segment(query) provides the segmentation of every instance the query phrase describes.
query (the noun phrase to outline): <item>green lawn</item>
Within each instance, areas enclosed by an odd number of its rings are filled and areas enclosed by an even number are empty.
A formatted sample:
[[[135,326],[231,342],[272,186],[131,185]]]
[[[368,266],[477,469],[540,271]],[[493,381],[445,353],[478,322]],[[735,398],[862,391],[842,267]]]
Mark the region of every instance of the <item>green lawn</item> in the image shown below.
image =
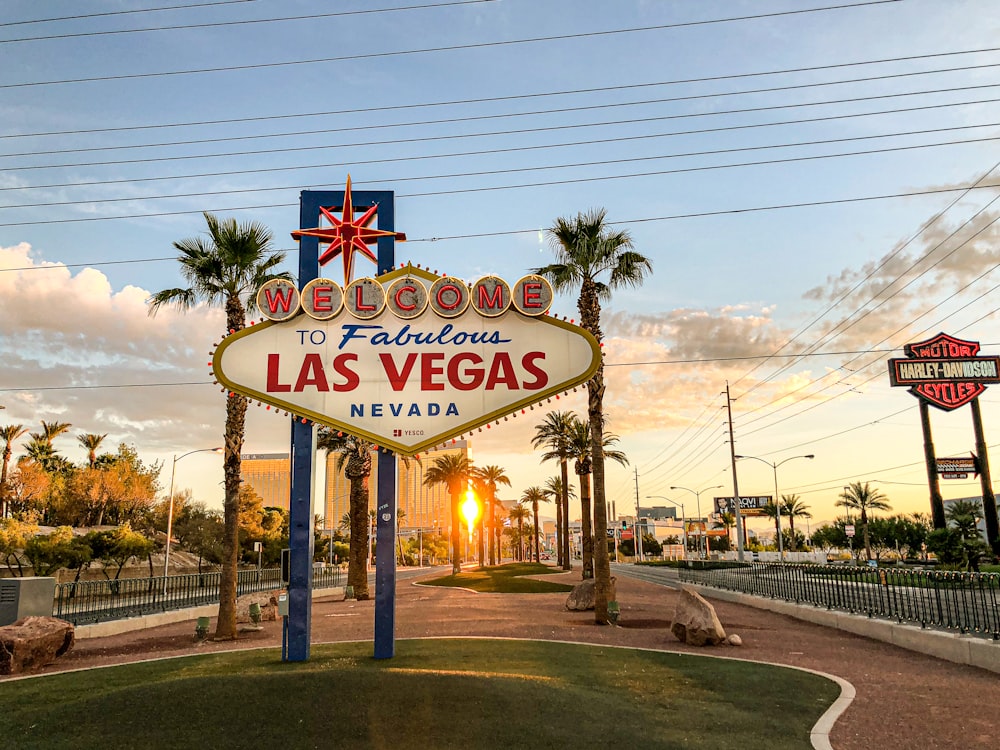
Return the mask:
[[[481,639],[399,640],[394,659],[374,661],[370,642],[314,646],[308,663],[282,663],[277,649],[197,656],[0,683],[0,735],[4,748],[32,749],[201,748],[415,748],[428,749],[616,747],[723,750],[809,748],[809,729],[840,692],[835,684],[816,675],[771,666],[686,655],[571,644]]]
[[[537,563],[512,563],[499,566],[470,569],[461,573],[421,582],[427,585],[468,588],[482,593],[542,593],[565,592],[572,590],[572,585],[530,579],[523,576],[553,574],[565,572],[560,569]]]

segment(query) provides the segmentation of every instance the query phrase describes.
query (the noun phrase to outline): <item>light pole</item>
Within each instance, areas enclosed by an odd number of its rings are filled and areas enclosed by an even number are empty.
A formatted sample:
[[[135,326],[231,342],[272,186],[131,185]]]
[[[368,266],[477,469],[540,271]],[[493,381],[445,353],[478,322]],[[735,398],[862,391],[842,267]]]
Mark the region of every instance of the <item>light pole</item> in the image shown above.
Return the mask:
[[[781,530],[780,496],[778,491],[777,468],[783,464],[789,461],[800,458],[811,459],[815,458],[815,454],[808,454],[804,455],[790,457],[776,463],[770,462],[765,459],[753,456],[736,455],[735,459],[751,459],[760,461],[773,468],[774,483],[777,535],[777,540],[779,555],[779,561],[783,561],[783,544]],[[737,497],[736,501],[738,504],[739,500]]]
[[[688,543],[688,539],[686,523],[686,517],[684,509],[684,504],[673,500],[664,496],[652,495],[648,495],[647,498],[650,499],[656,498],[666,500],[681,508],[681,514],[682,529],[684,544],[684,557],[687,558]]]
[[[168,500],[168,521],[166,535],[164,567],[164,575],[163,593],[165,597],[167,593],[169,555],[170,551],[172,529],[172,523],[174,507],[174,484],[177,462],[187,456],[195,453],[206,452],[223,453],[223,447],[217,447],[215,448],[195,449],[179,456],[175,454],[173,458],[169,493]]]
[[[670,489],[675,490],[684,490],[696,495],[697,508],[699,523],[703,523],[703,517],[700,510],[700,494],[708,490],[721,488],[722,484],[702,489],[697,491],[686,487],[676,486],[671,486]],[[699,536],[699,559],[703,559],[708,556],[704,551],[706,535],[706,529],[702,528],[702,532]]]

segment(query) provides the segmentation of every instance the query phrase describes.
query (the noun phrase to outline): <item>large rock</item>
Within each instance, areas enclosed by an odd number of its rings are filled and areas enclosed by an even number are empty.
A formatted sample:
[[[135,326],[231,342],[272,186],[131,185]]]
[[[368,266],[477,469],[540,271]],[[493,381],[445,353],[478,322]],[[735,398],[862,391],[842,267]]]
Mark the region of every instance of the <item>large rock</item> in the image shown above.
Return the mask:
[[[685,586],[681,590],[670,631],[680,641],[694,646],[717,645],[724,642],[727,637],[712,605],[693,589]]]
[[[595,597],[594,593],[595,583],[595,579],[584,579],[581,583],[576,585],[568,595],[565,606],[568,610],[577,611],[593,610],[595,607]],[[610,580],[610,589],[608,597],[609,601],[616,601],[616,579],[613,575]]]
[[[70,623],[56,618],[39,616],[28,616],[20,619],[10,625],[0,627],[0,674],[8,675],[28,672],[50,663],[71,649],[75,641],[74,626]]]
[[[251,618],[249,612],[251,603],[258,603],[261,609],[261,621],[274,621],[278,620],[277,609],[277,603],[278,595],[284,591],[283,589],[266,592],[253,592],[239,596],[236,603],[237,623],[251,623]]]

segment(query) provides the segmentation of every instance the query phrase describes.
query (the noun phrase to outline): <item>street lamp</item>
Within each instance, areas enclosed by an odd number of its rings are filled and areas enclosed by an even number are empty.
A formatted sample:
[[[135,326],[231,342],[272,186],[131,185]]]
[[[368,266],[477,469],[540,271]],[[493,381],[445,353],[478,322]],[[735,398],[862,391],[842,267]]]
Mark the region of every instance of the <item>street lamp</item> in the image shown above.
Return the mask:
[[[721,488],[722,484],[702,489],[697,491],[686,487],[676,486],[671,486],[670,490],[684,490],[696,495],[697,508],[699,523],[703,522],[703,517],[700,508],[700,494],[708,490]],[[702,532],[699,536],[699,558],[704,559],[707,555],[704,549],[706,536],[703,528]]]
[[[215,448],[197,449],[188,452],[179,456],[175,454],[173,458],[169,493],[168,520],[165,549],[163,595],[167,595],[169,557],[172,531],[172,523],[174,507],[174,484],[177,462],[187,456],[195,453],[206,452],[222,453],[224,449],[220,447]]]
[[[645,496],[649,499],[655,498],[665,500],[681,508],[681,514],[682,530],[684,542],[684,557],[687,558],[688,543],[688,539],[686,523],[686,515],[684,509],[684,504],[673,500],[664,496],[652,495]]]
[[[783,561],[783,544],[781,530],[780,496],[778,491],[777,468],[783,464],[789,461],[800,458],[811,459],[815,458],[815,454],[807,454],[805,455],[789,457],[780,462],[774,463],[762,458],[752,456],[736,455],[735,459],[751,459],[760,461],[772,467],[774,475],[775,506],[776,510],[777,540],[779,555],[779,561]],[[739,499],[735,500],[738,504]]]

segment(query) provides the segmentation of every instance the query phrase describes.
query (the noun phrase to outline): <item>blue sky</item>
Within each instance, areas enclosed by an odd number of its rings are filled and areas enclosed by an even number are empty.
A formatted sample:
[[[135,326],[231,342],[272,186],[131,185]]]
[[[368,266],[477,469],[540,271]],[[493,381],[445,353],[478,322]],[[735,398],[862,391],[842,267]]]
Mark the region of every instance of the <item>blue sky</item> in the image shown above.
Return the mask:
[[[1000,351],[995,309],[997,189],[966,190],[998,163],[998,10],[987,0],[851,3],[522,0],[338,3],[254,0],[154,11],[181,2],[6,2],[0,37],[0,258],[4,422],[70,421],[78,432],[109,432],[108,443],[132,442],[149,461],[217,444],[224,420],[219,393],[206,382],[205,365],[222,318],[211,311],[145,317],[147,294],[179,283],[170,243],[202,232],[201,210],[265,222],[293,261],[300,189],[341,189],[349,172],[356,189],[395,190],[398,228],[410,237],[396,256],[471,280],[491,272],[512,280],[552,258],[538,232],[558,218],[601,205],[654,263],[644,287],[618,293],[606,308],[609,425],[632,462],[610,473],[608,492],[622,513],[640,494],[685,499],[669,486],[731,486],[721,390],[732,384],[737,452],[776,462],[809,452],[817,457],[780,468],[780,493],[798,492],[819,521],[834,517],[834,498],[847,482],[876,480],[897,511],[928,510],[916,399],[888,385],[884,357],[940,330],[982,342],[985,354]],[[530,453],[531,422],[520,422],[472,443],[474,460],[508,467],[516,493],[554,473]],[[974,446],[968,409],[933,415],[937,455],[963,455]],[[213,503],[221,496],[218,459],[206,453],[179,464],[178,483]],[[285,424],[253,414],[246,452],[282,451],[288,444]],[[750,460],[740,467],[741,492],[772,493],[772,469]],[[999,396],[982,397],[987,439],[997,434]],[[975,482],[945,482],[946,498],[979,494]],[[560,297],[555,310],[575,318],[575,299]],[[814,350],[822,357],[751,359]],[[73,438],[62,438],[66,456],[83,457]]]

